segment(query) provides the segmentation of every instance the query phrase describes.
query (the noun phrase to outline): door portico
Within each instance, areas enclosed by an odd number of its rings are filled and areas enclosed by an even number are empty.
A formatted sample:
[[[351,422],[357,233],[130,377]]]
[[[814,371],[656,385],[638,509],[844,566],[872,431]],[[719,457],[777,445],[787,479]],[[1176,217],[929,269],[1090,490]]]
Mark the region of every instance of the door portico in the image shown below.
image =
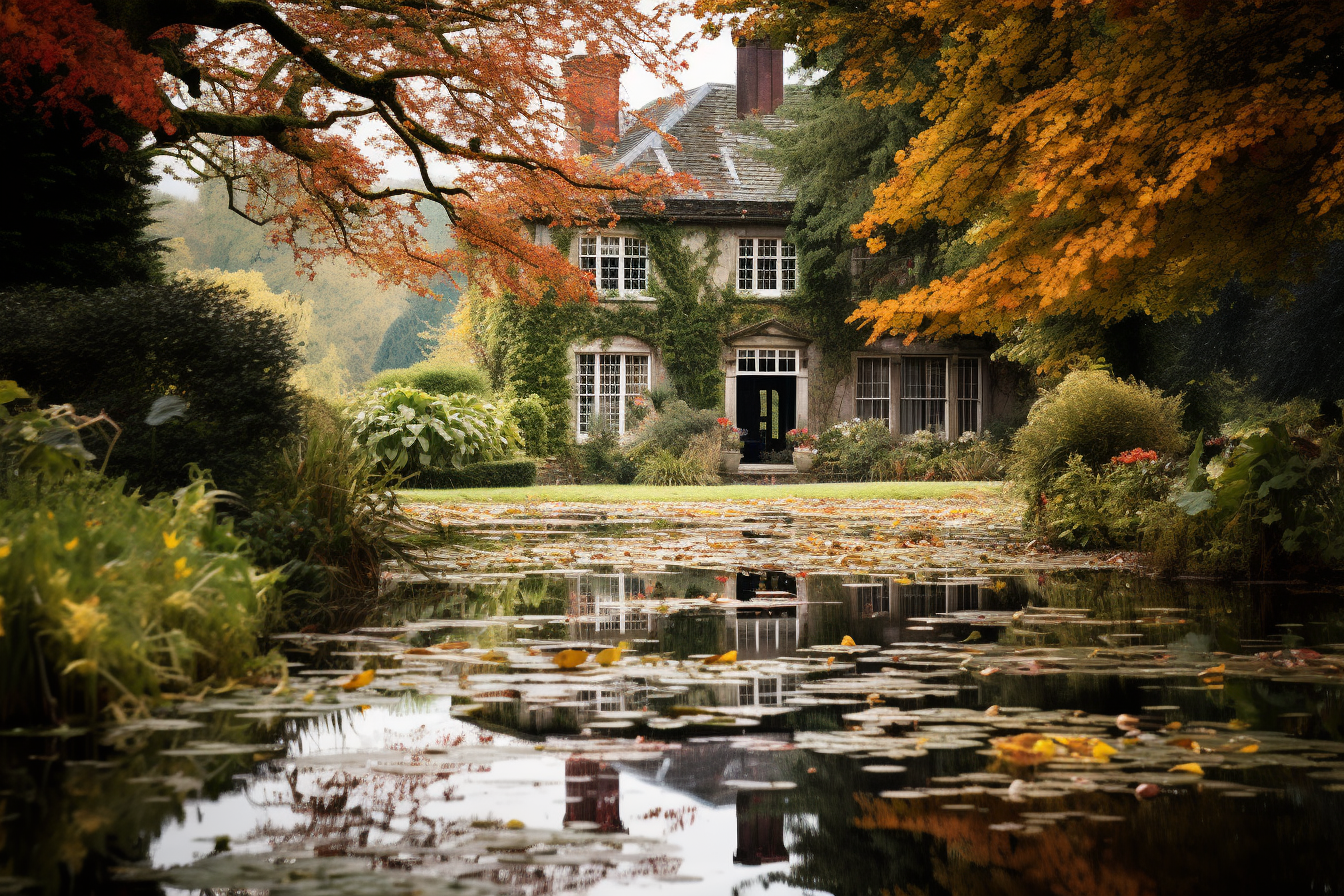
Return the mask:
[[[725,415],[746,432],[744,439],[744,463],[760,462],[761,453],[782,450],[786,447],[785,435],[789,429],[806,426],[808,417],[808,369],[807,358],[810,340],[778,320],[770,319],[725,335]]]

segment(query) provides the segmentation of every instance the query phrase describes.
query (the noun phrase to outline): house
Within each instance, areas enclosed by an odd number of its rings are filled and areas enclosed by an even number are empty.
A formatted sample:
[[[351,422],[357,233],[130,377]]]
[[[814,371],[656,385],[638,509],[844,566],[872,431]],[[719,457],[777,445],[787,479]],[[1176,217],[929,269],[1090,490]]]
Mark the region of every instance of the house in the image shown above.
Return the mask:
[[[997,383],[989,343],[980,339],[905,344],[901,337],[884,338],[851,354],[840,378],[815,376],[825,359],[812,336],[787,320],[780,302],[798,287],[798,258],[786,235],[794,199],[780,172],[752,155],[768,139],[744,132],[739,121],[752,115],[765,133],[794,126],[776,112],[784,97],[783,52],[757,42],[739,41],[736,84],[709,83],[688,91],[682,106],[664,99],[643,109],[675,143],[639,122],[622,130],[618,113],[619,77],[625,62],[618,57],[571,57],[564,70],[577,99],[570,119],[586,134],[609,136],[601,163],[607,167],[689,174],[699,182],[699,191],[669,199],[657,219],[685,229],[684,244],[717,252],[712,275],[718,285],[732,284],[744,299],[776,314],[722,334],[723,412],[745,431],[743,461],[749,464],[787,448],[786,433],[797,426],[818,430],[846,418],[881,419],[898,434],[932,429],[950,437],[981,431],[991,421],[1010,412],[1014,402],[1012,383]],[[667,380],[660,349],[629,335],[572,345],[573,410],[577,438],[583,440],[601,417],[622,434],[631,427],[627,412],[630,399]],[[617,225],[577,235],[569,244],[570,261],[593,277],[607,303],[650,302],[651,255],[639,227],[653,219],[637,201],[617,204]],[[550,240],[546,227],[537,227],[538,241]]]

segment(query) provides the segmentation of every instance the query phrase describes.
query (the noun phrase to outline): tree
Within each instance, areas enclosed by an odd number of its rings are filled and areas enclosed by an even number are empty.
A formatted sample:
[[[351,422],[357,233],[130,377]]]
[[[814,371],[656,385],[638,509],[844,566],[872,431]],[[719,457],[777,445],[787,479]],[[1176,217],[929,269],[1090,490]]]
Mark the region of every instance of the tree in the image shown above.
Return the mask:
[[[834,47],[844,51],[837,75],[851,95],[870,106],[918,102],[931,125],[895,156],[896,173],[874,191],[874,204],[853,232],[874,250],[930,221],[969,228],[969,239],[984,252],[959,272],[895,296],[865,300],[853,318],[875,332],[980,333],[1055,314],[1097,315],[1104,324],[1136,311],[1157,318],[1210,305],[1214,291],[1237,273],[1249,283],[1305,276],[1340,227],[1339,205],[1344,182],[1344,67],[1337,49],[1344,34],[1344,3],[1339,0],[1110,0],[963,0],[837,3],[790,0],[762,8],[749,0],[699,0],[712,23],[799,44],[805,57]]]
[[[654,199],[678,183],[662,175],[604,172],[590,156],[572,157],[557,138],[564,131],[585,142],[600,142],[602,135],[565,122],[566,92],[556,63],[577,48],[587,48],[589,74],[609,75],[633,60],[672,83],[690,39],[670,37],[671,5],[647,8],[631,0],[496,0],[480,3],[449,0],[192,0],[10,0],[0,10],[0,98],[48,117],[72,116],[82,121],[92,139],[130,150],[135,141],[99,123],[91,112],[104,97],[153,137],[147,153],[175,158],[199,177],[224,181],[232,209],[269,229],[271,240],[286,244],[305,268],[332,254],[350,254],[385,281],[425,291],[432,276],[461,271],[472,257],[491,275],[484,283],[528,298],[550,288],[563,300],[593,297],[591,286],[549,246],[532,245],[519,229],[519,216],[548,217],[562,225],[587,224],[610,216],[612,200],[634,196]],[[420,232],[430,208],[441,209],[454,229],[457,244],[436,251]],[[393,186],[386,177],[388,163],[406,163],[417,172],[415,183]]]
[[[460,291],[449,282],[440,281],[433,286],[441,293],[435,300],[416,296],[411,297],[408,307],[389,325],[383,336],[372,364],[372,372],[377,373],[383,370],[408,367],[428,357],[435,347],[433,332],[454,312]]]

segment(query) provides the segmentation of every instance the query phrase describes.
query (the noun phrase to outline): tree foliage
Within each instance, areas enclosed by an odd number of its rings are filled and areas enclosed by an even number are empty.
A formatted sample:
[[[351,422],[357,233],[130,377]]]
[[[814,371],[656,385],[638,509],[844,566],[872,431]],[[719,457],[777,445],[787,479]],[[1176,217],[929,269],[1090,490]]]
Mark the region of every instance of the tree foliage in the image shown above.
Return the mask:
[[[969,227],[969,239],[985,253],[964,270],[895,296],[865,301],[854,318],[877,332],[979,333],[1055,313],[1097,314],[1106,322],[1136,311],[1159,318],[1209,304],[1211,291],[1237,272],[1248,279],[1299,275],[1311,266],[1317,249],[1337,231],[1344,178],[1344,75],[1336,49],[1344,32],[1344,3],[1288,0],[1096,0],[961,0],[839,3],[792,0],[764,7],[748,0],[700,0],[700,9],[743,30],[798,44],[808,56],[837,47],[844,55],[837,75],[851,95],[870,106],[917,103],[931,124],[895,157],[895,174],[874,190],[874,203],[854,232],[874,250],[930,222]]]
[[[488,282],[526,298],[550,286],[563,300],[589,297],[592,288],[549,247],[534,246],[521,236],[517,215],[549,216],[562,224],[607,218],[611,199],[658,196],[676,181],[662,175],[605,171],[590,157],[569,155],[556,134],[600,142],[600,136],[567,124],[558,61],[580,48],[613,69],[631,61],[673,83],[689,39],[671,36],[672,5],[645,6],[628,0],[503,0],[482,5],[444,0],[329,3],[324,0],[199,0],[187,4],[146,0],[12,0],[0,15],[0,101],[34,108],[41,116],[78,118],[93,139],[127,150],[135,140],[95,120],[95,106],[108,99],[132,124],[153,134],[152,154],[173,157],[201,177],[224,181],[233,209],[262,225],[307,268],[335,253],[349,254],[386,281],[422,290],[435,275],[460,270],[470,253],[492,274]],[[459,244],[435,250],[420,234],[430,208],[439,208],[453,226]],[[392,186],[385,175],[393,163],[418,172],[414,183]]]

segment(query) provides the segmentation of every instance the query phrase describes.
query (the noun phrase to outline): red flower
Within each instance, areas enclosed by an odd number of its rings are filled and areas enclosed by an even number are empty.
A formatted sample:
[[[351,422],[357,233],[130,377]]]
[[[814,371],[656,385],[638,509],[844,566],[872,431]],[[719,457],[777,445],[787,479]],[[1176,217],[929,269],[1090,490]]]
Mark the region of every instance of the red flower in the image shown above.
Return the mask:
[[[1112,464],[1122,464],[1129,465],[1137,462],[1152,461],[1156,462],[1159,458],[1158,452],[1151,450],[1138,448],[1134,448],[1110,459]]]
[[[717,424],[724,427],[730,427],[734,425],[732,420],[726,417],[721,417],[716,420]]]

